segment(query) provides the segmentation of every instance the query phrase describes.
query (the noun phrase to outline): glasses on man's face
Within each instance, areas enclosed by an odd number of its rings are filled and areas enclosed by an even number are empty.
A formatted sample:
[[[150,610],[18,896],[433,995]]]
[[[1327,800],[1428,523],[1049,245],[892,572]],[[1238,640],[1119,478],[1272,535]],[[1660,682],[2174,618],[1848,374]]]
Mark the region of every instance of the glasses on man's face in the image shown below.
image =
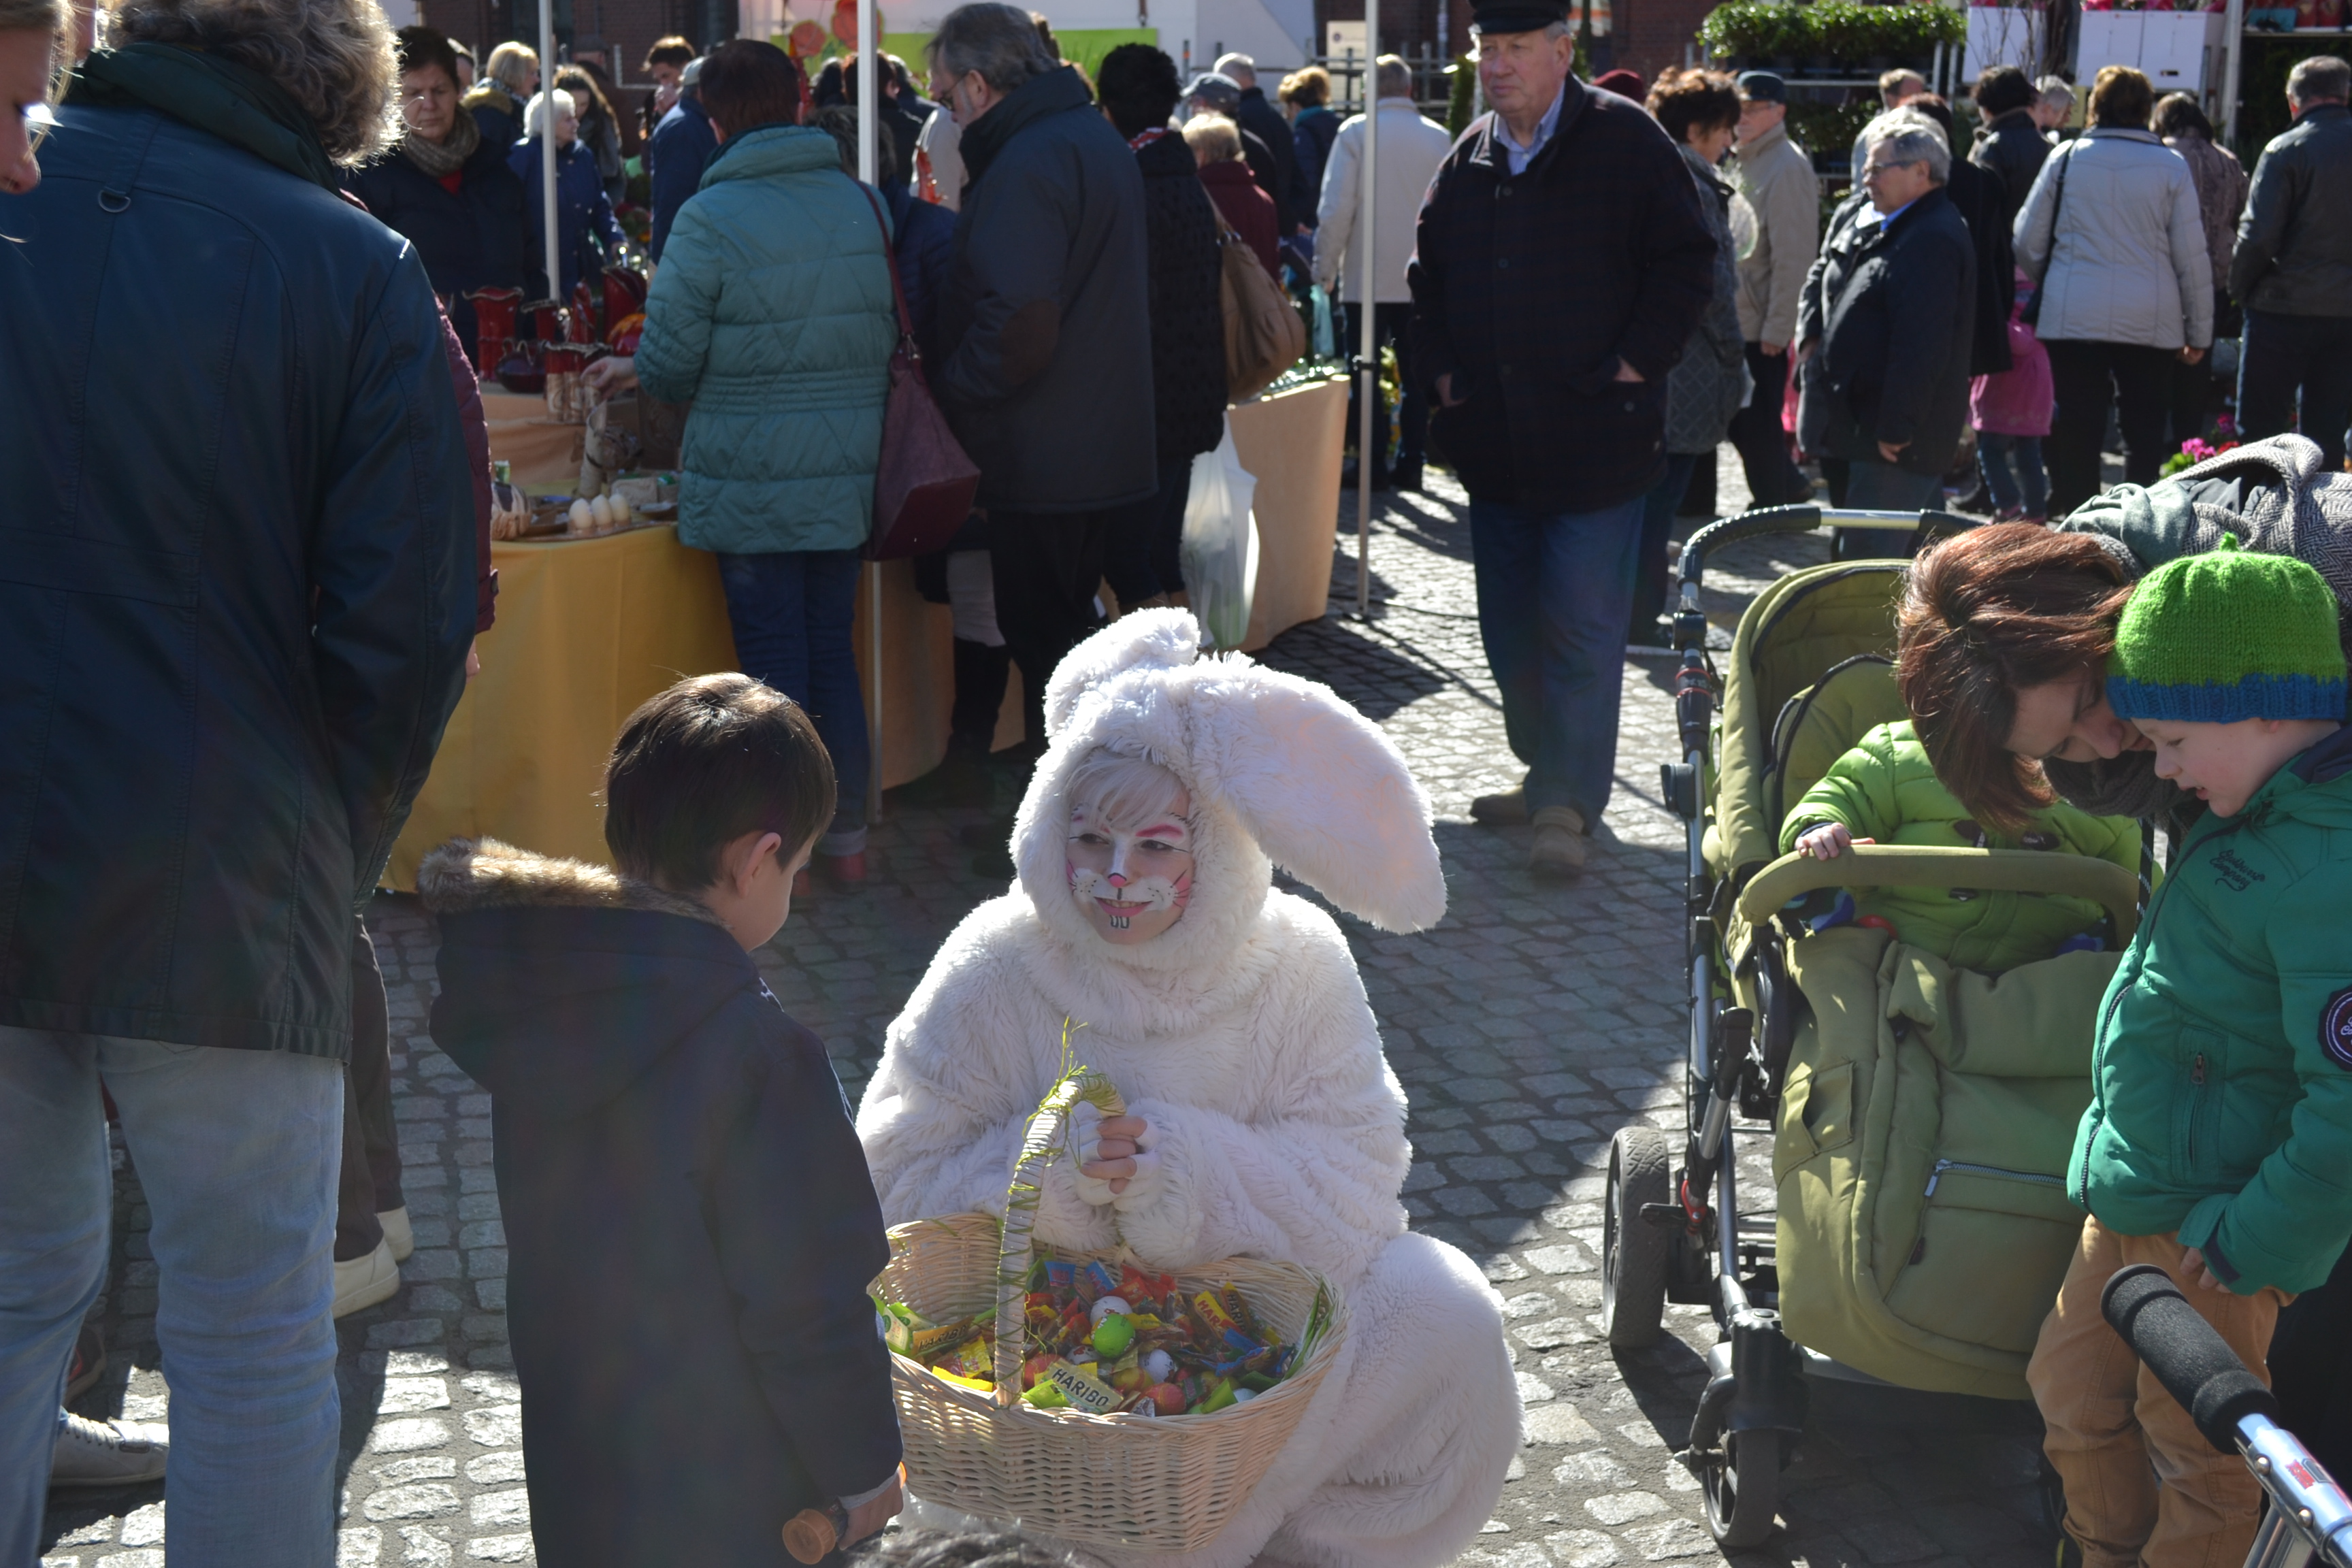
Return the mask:
[[[1863,172],[1863,177],[1866,182],[1875,177],[1882,177],[1895,169],[1910,166],[1921,161],[1915,160],[1892,163],[1870,162],[1865,163]]]

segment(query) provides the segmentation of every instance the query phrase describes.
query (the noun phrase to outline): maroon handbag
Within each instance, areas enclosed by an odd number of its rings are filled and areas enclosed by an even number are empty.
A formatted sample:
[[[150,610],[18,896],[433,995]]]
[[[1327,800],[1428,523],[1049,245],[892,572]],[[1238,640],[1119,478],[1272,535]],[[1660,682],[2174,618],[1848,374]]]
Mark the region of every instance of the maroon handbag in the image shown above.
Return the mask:
[[[888,364],[889,384],[874,494],[872,531],[864,551],[866,559],[882,560],[935,552],[948,544],[968,519],[981,478],[979,469],[959,444],[929,391],[890,242],[889,231],[874,192],[861,184],[883,232],[900,335]]]

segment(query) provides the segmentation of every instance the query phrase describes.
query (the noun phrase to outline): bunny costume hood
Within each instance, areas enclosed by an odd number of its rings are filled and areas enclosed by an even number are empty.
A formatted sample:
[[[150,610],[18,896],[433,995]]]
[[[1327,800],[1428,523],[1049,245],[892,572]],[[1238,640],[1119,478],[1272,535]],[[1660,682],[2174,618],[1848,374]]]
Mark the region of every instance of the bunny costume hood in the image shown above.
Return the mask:
[[[1321,907],[1271,885],[1276,864],[1348,912],[1389,931],[1417,931],[1442,919],[1446,901],[1425,795],[1386,736],[1324,687],[1231,656],[1203,659],[1190,615],[1163,609],[1129,616],[1074,649],[1047,685],[1048,742],[1014,826],[1015,888],[976,910],[953,931],[889,1034],[856,1122],[888,1224],[976,1209],[1000,1214],[1026,1120],[1059,1072],[1063,1019],[1068,1018],[1078,1059],[1106,1074],[1146,1126],[1136,1175],[1118,1194],[1062,1159],[1044,1177],[1036,1237],[1071,1250],[1128,1247],[1149,1264],[1184,1268],[1234,1255],[1287,1259],[1321,1272],[1347,1295],[1350,1338],[1289,1447],[1213,1546],[1186,1559],[1120,1558],[1122,1563],[1235,1568],[1258,1557],[1364,1568],[1423,1568],[1450,1561],[1487,1519],[1520,1437],[1519,1408],[1496,1295],[1466,1257],[1407,1231],[1400,1193],[1410,1164],[1404,1107],[1345,936]],[[1186,786],[1194,878],[1183,916],[1157,938],[1125,947],[1101,939],[1070,893],[1066,866],[1073,775],[1097,750],[1158,763]]]

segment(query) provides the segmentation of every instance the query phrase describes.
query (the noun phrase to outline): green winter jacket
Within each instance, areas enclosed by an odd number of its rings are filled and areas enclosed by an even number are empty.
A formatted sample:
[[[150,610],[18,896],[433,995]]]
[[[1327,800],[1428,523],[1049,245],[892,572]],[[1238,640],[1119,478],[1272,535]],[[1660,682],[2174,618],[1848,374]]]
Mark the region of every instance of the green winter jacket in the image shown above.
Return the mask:
[[[1780,850],[1790,852],[1801,833],[1828,822],[1841,823],[1855,836],[1886,845],[2051,849],[2102,858],[2137,871],[2141,840],[2137,823],[2126,817],[2095,817],[2062,803],[2038,814],[2023,835],[2000,833],[1969,819],[1962,803],[1939,783],[1911,721],[1875,726],[1790,808],[1780,831]],[[2105,910],[2092,899],[2007,892],[1980,892],[1962,900],[1941,889],[1858,889],[1856,912],[1887,919],[1900,941],[1927,951],[1958,968],[1991,973],[2052,956],[2062,941],[2098,928]]]
[[[2352,1234],[2352,729],[2345,729],[2279,771],[2235,817],[2204,816],[2183,847],[2103,1000],[2094,1057],[2094,1098],[2080,1124],[2068,1170],[2071,1193],[2111,1230],[2137,1237],[2178,1232],[2236,1292],[2250,1294],[2267,1285],[2295,1293],[2321,1285]]]
[[[647,299],[646,328],[635,363],[641,388],[654,399],[693,403],[682,444],[679,538],[692,547],[734,554],[860,548],[868,539],[890,353],[898,337],[884,228],[859,186],[841,171],[837,143],[824,131],[770,124],[729,139],[712,160],[670,231]]]

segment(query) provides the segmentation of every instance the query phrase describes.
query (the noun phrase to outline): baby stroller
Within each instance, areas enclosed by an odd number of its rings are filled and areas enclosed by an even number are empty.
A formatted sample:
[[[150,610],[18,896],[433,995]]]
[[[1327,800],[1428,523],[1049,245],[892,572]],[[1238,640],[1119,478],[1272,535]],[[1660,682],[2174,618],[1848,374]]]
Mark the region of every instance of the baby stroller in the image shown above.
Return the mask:
[[[1602,1324],[1612,1347],[1639,1348],[1659,1338],[1665,1301],[1707,1305],[1719,1331],[1684,1460],[1702,1484],[1710,1531],[1728,1550],[1757,1544],[1774,1526],[1780,1473],[1803,1427],[1813,1377],[2014,1400],[2028,1398],[2022,1371],[2084,1220],[2062,1177],[2089,1084],[2095,1006],[2137,923],[2144,879],[2112,862],[2047,851],[1855,845],[1830,862],[1777,853],[1784,815],[1873,726],[1906,717],[1893,679],[1894,626],[1905,563],[1864,559],[1801,569],[1774,583],[1746,610],[1720,675],[1707,656],[1699,591],[1708,555],[1739,541],[1836,526],[1914,531],[1966,529],[1967,518],[1795,507],[1753,511],[1699,529],[1680,557],[1675,700],[1684,761],[1663,768],[1665,800],[1686,821],[1689,1025],[1682,1147],[1649,1125],[1622,1128],[1610,1145],[1603,1238]],[[2103,906],[2102,952],[2079,951],[1988,976],[1956,970],[1875,923],[1834,923],[1837,888],[1944,888],[1953,899],[2062,893]],[[1768,1138],[1775,1205],[1739,1190],[1760,1180]]]

